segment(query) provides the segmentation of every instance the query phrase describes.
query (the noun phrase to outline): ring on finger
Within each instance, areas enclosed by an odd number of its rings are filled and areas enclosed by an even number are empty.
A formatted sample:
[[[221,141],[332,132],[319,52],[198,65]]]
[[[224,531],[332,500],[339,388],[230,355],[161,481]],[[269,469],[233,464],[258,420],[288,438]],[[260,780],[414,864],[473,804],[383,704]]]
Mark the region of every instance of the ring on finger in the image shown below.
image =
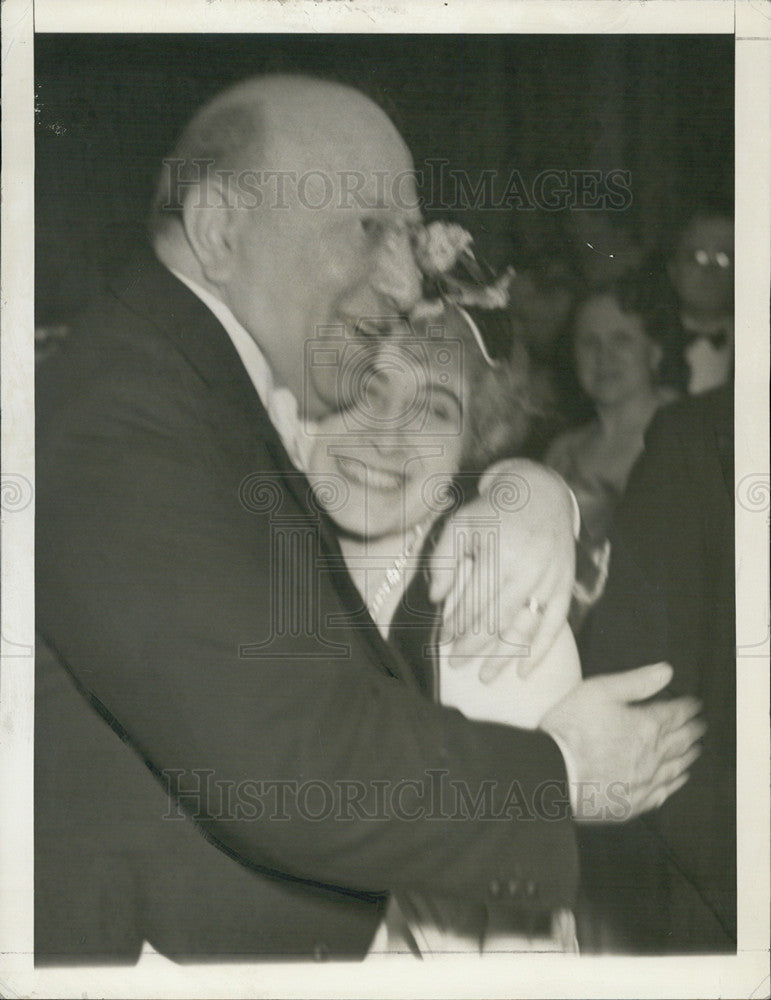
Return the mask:
[[[545,613],[547,607],[534,596],[529,598],[525,605],[525,609],[527,610],[536,617],[542,617]]]

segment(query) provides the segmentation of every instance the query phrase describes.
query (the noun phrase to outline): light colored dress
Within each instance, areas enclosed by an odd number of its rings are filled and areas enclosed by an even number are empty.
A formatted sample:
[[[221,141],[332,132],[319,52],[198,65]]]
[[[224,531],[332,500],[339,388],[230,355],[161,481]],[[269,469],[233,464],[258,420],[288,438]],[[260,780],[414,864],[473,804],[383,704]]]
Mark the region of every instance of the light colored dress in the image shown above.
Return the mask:
[[[511,663],[506,666],[492,683],[484,684],[479,680],[477,668],[453,664],[451,647],[445,646],[440,653],[439,687],[439,699],[443,705],[458,708],[468,718],[480,721],[495,722],[527,729],[535,729],[547,711],[567,694],[581,679],[580,661],[572,631],[566,622],[562,627],[549,651],[527,676],[521,677],[518,669],[520,658],[523,665],[527,663],[527,657],[514,654]]]
[[[583,526],[594,541],[599,542],[606,537],[616,508],[624,493],[629,476],[635,463],[643,452],[645,432],[657,409],[675,400],[679,394],[669,387],[658,387],[655,403],[648,416],[613,442],[604,441],[600,422],[596,419],[558,436],[549,448],[544,459],[545,463],[559,473],[573,491],[579,505]]]

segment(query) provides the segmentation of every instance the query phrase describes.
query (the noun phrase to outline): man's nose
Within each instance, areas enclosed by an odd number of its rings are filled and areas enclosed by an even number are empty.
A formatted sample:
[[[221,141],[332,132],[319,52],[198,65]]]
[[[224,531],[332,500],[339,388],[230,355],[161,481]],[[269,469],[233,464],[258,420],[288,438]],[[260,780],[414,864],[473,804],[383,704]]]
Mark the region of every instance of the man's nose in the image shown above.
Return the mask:
[[[386,300],[388,306],[401,313],[407,313],[421,297],[422,287],[421,274],[414,257],[409,230],[405,227],[389,231],[384,237],[379,252],[372,281],[372,285],[376,292]]]

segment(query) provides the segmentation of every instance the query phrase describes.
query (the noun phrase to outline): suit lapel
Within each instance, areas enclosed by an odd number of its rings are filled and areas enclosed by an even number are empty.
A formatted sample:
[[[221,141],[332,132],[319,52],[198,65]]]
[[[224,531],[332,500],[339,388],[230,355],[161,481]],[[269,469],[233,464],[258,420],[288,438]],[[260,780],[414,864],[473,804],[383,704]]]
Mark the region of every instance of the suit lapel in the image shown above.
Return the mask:
[[[735,474],[734,465],[734,411],[733,400],[734,396],[732,386],[726,386],[715,394],[713,410],[713,428],[716,452],[722,475],[723,482],[731,509],[733,509],[735,486],[734,478]]]
[[[307,478],[294,467],[275,430],[272,436],[265,444],[287,491],[292,495],[296,504],[310,520],[317,524],[319,541],[322,548],[322,556],[329,571],[328,576],[333,583],[345,610],[343,615],[335,618],[331,623],[340,626],[348,626],[365,636],[368,642],[389,674],[406,682],[412,687],[420,687],[412,667],[408,665],[399,651],[383,639],[347,569],[333,522],[322,509],[313,504],[311,487]]]
[[[368,642],[383,667],[393,676],[414,684],[413,675],[399,654],[384,640],[363,604],[361,597],[346,568],[333,523],[324,511],[313,505],[310,484],[306,477],[294,467],[228,334],[216,317],[188,288],[158,262],[152,254],[146,252],[137,263],[111,286],[111,293],[145,321],[149,319],[159,332],[173,343],[220,402],[212,408],[221,417],[224,432],[230,440],[240,440],[239,451],[244,451],[243,442],[247,442],[246,454],[257,445],[268,453],[281,487],[307,519],[316,526],[329,579],[335,588],[344,611],[345,622]]]

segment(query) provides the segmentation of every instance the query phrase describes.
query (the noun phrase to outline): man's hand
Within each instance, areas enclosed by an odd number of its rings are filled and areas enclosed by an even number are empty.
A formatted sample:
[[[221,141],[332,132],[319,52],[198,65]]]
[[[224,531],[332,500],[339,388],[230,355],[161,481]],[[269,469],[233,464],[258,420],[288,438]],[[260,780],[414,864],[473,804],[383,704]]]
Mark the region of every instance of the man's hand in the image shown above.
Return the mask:
[[[701,707],[696,699],[687,697],[644,704],[633,704],[654,696],[672,680],[672,667],[661,663],[618,674],[600,676],[583,681],[544,716],[540,727],[555,739],[565,755],[574,817],[580,821],[619,822],[658,807],[687,781],[688,769],[702,752],[696,742],[705,734],[706,726],[697,716]]]
[[[550,647],[567,616],[574,576],[575,556],[573,525],[574,507],[570,492],[557,474],[529,460],[514,459],[496,464],[481,477],[479,497],[465,504],[449,519],[430,560],[430,599],[436,603],[445,602],[441,643],[452,641],[452,662],[459,665],[480,662],[479,679],[488,684],[512,661],[519,661],[519,676],[527,676]]]

